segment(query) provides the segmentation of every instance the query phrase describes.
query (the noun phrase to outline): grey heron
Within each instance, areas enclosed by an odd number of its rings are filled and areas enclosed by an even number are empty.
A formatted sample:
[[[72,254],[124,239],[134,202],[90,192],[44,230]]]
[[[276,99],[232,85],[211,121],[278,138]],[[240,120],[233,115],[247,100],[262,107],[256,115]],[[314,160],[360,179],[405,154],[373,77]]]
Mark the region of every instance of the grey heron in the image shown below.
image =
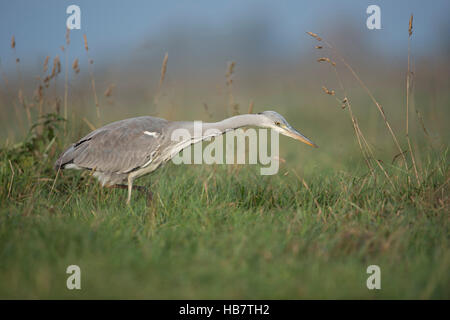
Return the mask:
[[[141,187],[132,185],[135,179],[152,172],[171,159],[186,147],[212,136],[205,134],[208,129],[214,129],[219,135],[231,130],[243,127],[252,126],[273,129],[280,133],[317,148],[314,143],[295,129],[279,114],[273,111],[265,111],[257,114],[246,114],[234,116],[215,123],[202,123],[202,134],[196,136],[194,132],[194,122],[188,121],[170,121],[160,118],[145,116],[127,119],[111,123],[93,131],[66,149],[55,162],[55,170],[70,169],[83,169],[92,170],[94,175],[100,182],[102,186],[128,188],[127,204],[130,203],[132,189]],[[192,138],[180,142],[171,140],[172,133],[178,129],[188,130]]]

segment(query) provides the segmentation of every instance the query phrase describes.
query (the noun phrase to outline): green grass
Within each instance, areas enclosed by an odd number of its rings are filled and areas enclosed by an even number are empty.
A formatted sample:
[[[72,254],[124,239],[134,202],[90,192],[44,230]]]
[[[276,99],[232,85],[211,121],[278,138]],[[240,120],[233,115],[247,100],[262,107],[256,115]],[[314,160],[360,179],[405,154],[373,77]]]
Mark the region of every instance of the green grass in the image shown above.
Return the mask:
[[[3,148],[0,154],[0,298],[58,298],[233,299],[360,298],[367,299],[397,298],[450,299],[449,200],[447,192],[448,164],[446,151],[437,151],[422,159],[422,184],[418,187],[408,182],[407,175],[395,166],[385,165],[395,184],[390,185],[379,171],[374,177],[367,174],[361,157],[345,170],[309,169],[302,176],[309,187],[309,191],[293,171],[288,161],[276,176],[260,176],[258,166],[177,166],[170,163],[154,174],[141,180],[141,184],[151,185],[155,199],[150,206],[136,191],[130,207],[125,205],[126,194],[124,190],[101,189],[88,173],[68,172],[54,181],[55,175],[51,168],[55,155],[62,148],[59,140],[47,149],[54,133],[45,135],[15,148]],[[66,267],[72,264],[81,266],[81,291],[66,289]],[[381,290],[368,290],[366,286],[366,268],[373,263],[381,268]],[[13,176],[9,160],[15,169]]]

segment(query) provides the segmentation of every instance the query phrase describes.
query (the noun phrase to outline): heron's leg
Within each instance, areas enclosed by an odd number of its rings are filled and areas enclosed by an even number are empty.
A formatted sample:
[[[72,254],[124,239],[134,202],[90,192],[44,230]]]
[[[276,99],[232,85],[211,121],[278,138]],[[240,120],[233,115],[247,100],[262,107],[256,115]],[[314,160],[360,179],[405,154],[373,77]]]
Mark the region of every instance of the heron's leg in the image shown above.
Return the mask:
[[[133,186],[133,178],[130,176],[128,176],[128,192],[127,203],[129,206],[131,199],[131,194]]]
[[[133,185],[132,188],[137,190],[140,192],[145,194],[147,198],[147,202],[149,203],[151,202],[153,197],[153,193],[150,191],[148,187],[142,186],[137,186]],[[108,188],[112,188],[127,189],[129,188],[129,186],[124,184],[115,184],[117,185],[108,186]]]

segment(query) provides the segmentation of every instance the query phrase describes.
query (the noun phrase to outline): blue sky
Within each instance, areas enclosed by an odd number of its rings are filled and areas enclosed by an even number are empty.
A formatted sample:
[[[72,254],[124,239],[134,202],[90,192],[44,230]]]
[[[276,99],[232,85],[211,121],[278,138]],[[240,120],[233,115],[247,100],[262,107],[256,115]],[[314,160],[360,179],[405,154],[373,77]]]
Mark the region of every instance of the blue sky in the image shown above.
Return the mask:
[[[145,46],[161,46],[158,50],[165,51],[164,42],[152,41],[178,30],[185,41],[197,37],[196,30],[209,33],[209,39],[213,38],[220,42],[221,37],[233,35],[240,30],[237,25],[244,24],[248,21],[256,21],[256,27],[261,26],[265,28],[265,45],[277,52],[287,56],[291,53],[301,53],[303,47],[311,43],[306,43],[305,31],[312,31],[327,35],[333,33],[336,26],[342,24],[362,34],[373,48],[387,55],[403,55],[407,39],[407,24],[410,14],[414,12],[414,48],[417,55],[431,55],[442,51],[443,43],[448,45],[450,23],[448,19],[450,1],[315,1],[250,1],[238,0],[216,1],[144,1],[92,0],[81,1],[47,0],[33,1],[17,0],[0,2],[0,57],[4,66],[14,59],[9,45],[12,34],[16,37],[17,51],[23,63],[32,65],[47,55],[54,56],[65,42],[66,7],[72,3],[81,6],[81,30],[72,31],[71,55],[78,56],[83,55],[82,34],[87,33],[92,56],[101,60],[116,59]],[[382,30],[369,31],[365,25],[367,17],[366,9],[369,4],[378,4],[381,8],[381,18]]]

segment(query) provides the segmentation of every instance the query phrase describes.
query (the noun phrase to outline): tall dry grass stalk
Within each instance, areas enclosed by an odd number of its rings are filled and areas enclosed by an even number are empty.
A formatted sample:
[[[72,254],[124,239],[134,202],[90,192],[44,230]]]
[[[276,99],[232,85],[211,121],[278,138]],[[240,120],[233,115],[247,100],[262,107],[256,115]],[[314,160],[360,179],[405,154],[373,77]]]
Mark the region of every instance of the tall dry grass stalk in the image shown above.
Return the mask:
[[[350,119],[351,117],[353,127],[357,138],[359,147],[362,152],[364,159],[373,177],[375,177],[375,171],[372,165],[371,161],[374,161],[383,173],[391,185],[394,187],[394,183],[383,166],[380,160],[376,159],[375,155],[370,145],[367,141],[360,127],[357,119],[353,112],[352,107],[342,80],[339,75],[336,68],[334,68],[335,73],[339,83],[341,90],[344,92],[345,96],[342,101],[343,109],[348,108]]]
[[[98,97],[96,91],[95,81],[94,74],[92,69],[92,65],[94,61],[90,58],[89,54],[89,50],[87,38],[86,34],[83,34],[84,44],[85,49],[87,58],[88,60],[88,70],[91,82],[91,86],[94,98],[94,102],[96,107],[96,112],[98,120],[100,120],[100,107]]]
[[[50,79],[54,79],[54,87],[55,109],[55,113],[60,114],[60,99],[58,95],[58,76],[61,72],[61,62],[59,57],[58,55],[54,58],[53,63],[53,65],[50,77]]]
[[[68,48],[70,44],[70,31],[66,28],[65,43],[61,48],[65,61],[64,95],[58,93],[59,85],[58,77],[62,70],[60,55],[56,55],[52,60],[50,56],[45,57],[40,74],[36,77],[37,83],[29,101],[25,94],[23,80],[20,68],[20,60],[17,53],[17,45],[15,37],[12,36],[9,46],[13,50],[14,55],[19,87],[17,95],[18,103],[14,98],[11,103],[14,107],[18,121],[17,122],[20,128],[26,133],[28,130],[23,122],[23,113],[25,112],[28,122],[28,127],[30,127],[36,119],[41,119],[44,114],[50,112],[61,114],[63,103],[64,105],[64,118],[68,119],[69,87],[69,66]],[[0,64],[0,75],[8,92],[14,91]],[[75,59],[72,65],[75,75],[80,72],[78,59]],[[93,83],[93,88],[96,104],[98,108],[98,100],[95,91],[95,82],[93,78],[93,74],[91,71],[90,75]],[[42,131],[43,127],[37,125],[36,129],[38,133]],[[85,49],[88,51],[86,36],[84,37]],[[66,134],[66,122],[64,122],[64,131]],[[23,111],[19,109],[20,105],[24,107]],[[88,57],[90,64],[93,64],[92,60]],[[52,89],[51,95],[47,92]]]
[[[154,98],[154,102],[155,106],[159,106],[158,105],[162,90],[162,88],[166,74],[167,70],[168,60],[168,53],[166,52],[164,57],[163,60],[161,68],[160,77],[158,88]]]
[[[249,104],[248,113],[248,114],[252,114],[253,112],[254,105],[254,101],[252,99]]]
[[[92,129],[92,131],[96,130],[96,128],[86,117],[83,117],[83,121],[87,124],[91,131]]]
[[[45,84],[43,79],[41,78],[40,77],[39,81],[37,93],[38,103],[38,114],[40,119],[44,113],[44,109],[43,111],[44,105],[44,99],[45,101],[44,94],[44,88]],[[46,56],[46,57],[43,64],[43,71],[42,76],[43,74],[44,79],[46,79],[46,75],[48,71],[48,65],[50,57],[51,56]]]
[[[8,159],[9,165],[12,173],[11,177],[11,181],[10,181],[8,189],[8,193],[7,198],[9,198],[11,194],[12,186],[14,181],[15,171],[12,164],[10,159]]]
[[[235,102],[234,96],[233,93],[233,80],[234,70],[236,65],[236,61],[233,61],[229,62],[227,67],[227,71],[225,75],[226,79],[226,85],[228,93],[228,102],[229,102],[227,110],[231,110],[229,111],[234,115],[240,114],[239,113],[239,104]],[[229,114],[229,112],[226,113]]]
[[[0,58],[0,74],[5,85],[6,92],[7,91],[9,91],[9,82],[7,77],[3,70],[2,66],[2,62]]]
[[[56,77],[58,69],[58,61],[56,57],[53,63],[52,74],[50,75],[47,74],[49,66],[50,56],[46,56],[44,60],[43,65],[42,74],[37,77],[38,81],[36,88],[34,92],[34,99],[37,104],[37,114],[39,120],[43,116],[45,112],[44,108],[45,104],[45,94],[46,88],[48,88],[50,84],[50,80]],[[42,133],[42,126],[39,126],[35,129],[40,133]],[[57,99],[56,92],[55,88],[55,99]],[[56,81],[55,84],[56,87]]]
[[[13,105],[15,114],[18,121],[19,127],[21,128],[22,132],[25,132],[25,129],[21,113],[16,103],[13,100]],[[1,58],[0,60],[0,74],[3,81],[4,82],[5,92],[11,92],[10,88],[10,84],[8,78],[5,73],[2,67]]]
[[[72,64],[72,69],[74,70],[75,74],[78,74],[80,71],[79,65],[79,61],[77,57]]]
[[[105,91],[104,94],[106,101],[109,105],[113,105],[114,104],[113,93],[115,86],[115,84],[110,84]]]
[[[52,68],[50,74],[48,74],[50,57],[46,55],[43,65],[43,69],[42,77],[38,77],[39,80],[35,95],[38,101],[38,116],[41,117],[45,112],[44,108],[45,102],[45,89],[49,88],[52,80],[54,80],[54,96],[55,112],[59,113],[59,109],[60,100],[57,93],[57,77],[61,70],[61,64],[58,54],[53,60]]]
[[[38,114],[38,118],[41,118],[44,112],[43,107],[44,109],[44,88],[43,81],[41,76],[38,77],[38,82],[37,87],[34,94],[35,99],[37,102],[38,106],[37,110]],[[46,70],[47,67],[48,69],[48,64],[49,56],[47,56],[44,61],[44,70]],[[37,129],[40,133],[41,129],[42,128],[38,127]],[[44,72],[43,74],[45,75],[45,71]]]
[[[322,42],[326,47],[332,51],[332,52],[352,75],[360,85],[364,89],[379,112],[387,129],[393,140],[394,144],[398,151],[398,154],[393,158],[401,157],[406,171],[409,172],[406,156],[400,145],[396,135],[389,121],[383,108],[374,96],[369,88],[365,84],[353,68],[342,56],[332,44],[318,36],[317,34],[310,32],[306,32],[318,41]],[[357,119],[352,110],[350,101],[336,67],[336,63],[328,58],[320,58],[318,62],[328,62],[333,68],[338,80],[340,86],[344,93],[343,106],[348,108],[349,112],[358,141],[359,145],[361,149],[367,164],[372,172],[373,168],[370,164],[371,160],[374,160],[379,168],[383,171],[384,175],[387,177],[389,182],[393,185],[393,183],[387,172],[382,165],[381,161],[377,160],[372,149],[363,134],[360,127],[359,127]],[[322,49],[324,46],[316,46],[317,49]],[[410,23],[412,27],[412,19]]]
[[[228,92],[228,104],[225,109],[226,109],[226,116],[235,115],[239,115],[239,105],[235,101],[233,93],[233,77],[236,65],[236,61],[230,61],[227,65],[227,69],[225,75],[227,94]],[[232,166],[228,166],[227,170],[229,174],[238,174],[240,170],[240,166],[235,162]]]
[[[20,67],[20,59],[17,54],[15,36],[13,35],[11,39],[11,44],[10,44],[12,51],[13,49],[15,60],[16,66],[16,70],[18,78],[19,85],[18,98],[19,102],[23,107],[26,113],[27,118],[28,122],[28,125],[31,126],[32,121],[31,117],[31,113],[25,99],[24,92],[24,87],[23,80]]]
[[[406,87],[406,138],[411,159],[416,179],[417,185],[420,186],[420,180],[419,175],[416,164],[414,152],[411,144],[411,140],[409,134],[409,112],[410,112],[409,108],[410,88],[412,79],[411,64],[410,59],[411,61],[411,39],[413,32],[413,16],[412,13],[409,21],[408,34],[408,57],[407,64]]]
[[[65,72],[64,96],[64,118],[67,120],[68,114],[68,105],[67,107],[68,101],[68,53],[67,53],[70,43],[70,29],[66,27],[66,36],[65,34],[66,41],[66,45],[65,50],[63,50],[64,54]],[[64,123],[64,132],[66,132],[66,125],[67,121],[66,121]]]
[[[330,63],[332,67],[339,84],[341,90],[344,94],[344,97],[341,102],[344,109],[347,108],[358,143],[359,146],[366,164],[372,175],[374,175],[374,169],[371,163],[370,146],[366,145],[366,140],[360,128],[356,118],[353,112],[352,107],[342,80],[336,68],[336,63],[331,63],[331,60],[328,58],[320,58],[316,61],[320,62],[324,61]],[[322,86],[322,90],[329,95],[335,96],[335,91]],[[322,38],[316,34],[311,32],[306,32],[313,37],[318,41],[322,41]],[[315,46],[316,49],[322,49],[324,46]]]
[[[104,93],[104,96],[107,97],[107,98],[112,96],[113,90],[115,86],[115,84],[110,84],[107,88]]]

